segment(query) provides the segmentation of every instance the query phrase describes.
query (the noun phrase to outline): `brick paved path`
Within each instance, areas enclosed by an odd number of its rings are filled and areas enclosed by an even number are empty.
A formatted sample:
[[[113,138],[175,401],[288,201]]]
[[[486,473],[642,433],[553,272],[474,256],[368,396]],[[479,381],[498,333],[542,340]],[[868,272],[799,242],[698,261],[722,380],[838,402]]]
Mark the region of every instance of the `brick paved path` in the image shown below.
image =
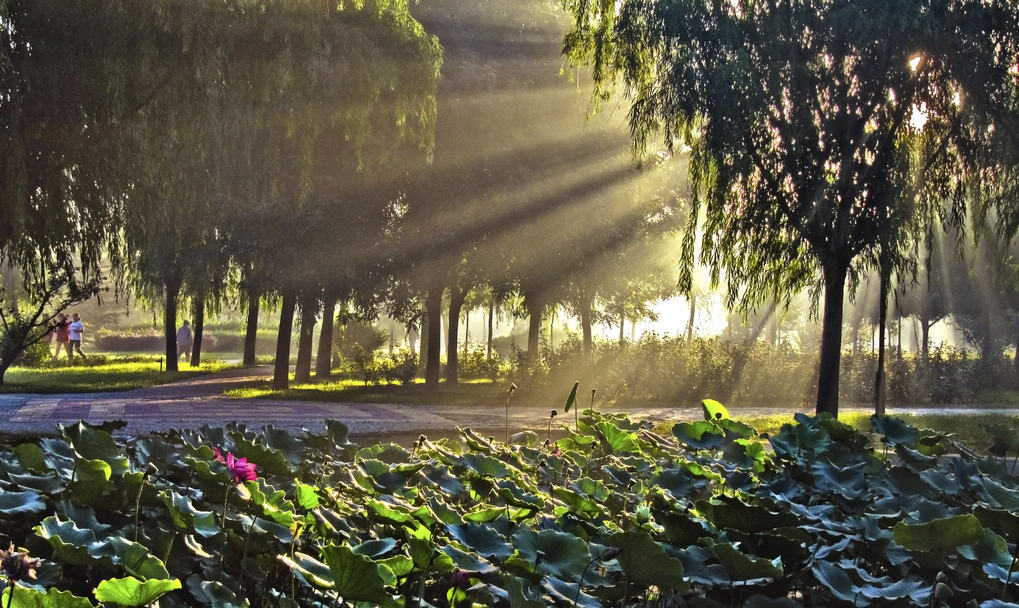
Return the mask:
[[[501,438],[505,432],[505,409],[500,406],[419,405],[359,403],[330,403],[264,399],[226,399],[221,394],[230,386],[268,377],[271,368],[260,367],[226,371],[159,386],[123,392],[55,395],[27,394],[0,394],[0,432],[13,433],[50,432],[60,423],[72,423],[81,420],[92,423],[119,419],[128,422],[123,432],[133,434],[239,421],[252,428],[269,424],[295,431],[303,429],[322,431],[326,419],[339,420],[349,427],[353,436],[370,437],[415,437],[420,433],[442,435],[454,433],[457,426],[466,426]],[[544,435],[550,407],[514,404],[510,406],[509,428],[511,433],[529,428]],[[700,407],[667,408],[654,407],[627,410],[631,417],[653,421],[700,419]]]
[[[350,428],[352,436],[375,438],[385,437],[411,441],[420,433],[438,436],[454,434],[460,425],[501,438],[505,432],[505,409],[501,406],[476,406],[306,402],[265,399],[227,399],[222,396],[224,390],[238,384],[266,378],[272,373],[269,366],[230,370],[164,385],[124,392],[56,395],[22,394],[0,394],[0,433],[52,432],[58,423],[72,423],[82,420],[93,423],[119,419],[128,422],[123,432],[133,434],[238,421],[255,428],[268,424],[294,431],[323,431],[326,419],[340,420]],[[550,407],[517,403],[510,406],[509,425],[510,433],[528,429],[545,435]],[[627,413],[631,418],[653,421],[688,421],[702,418],[698,403],[689,407],[649,407],[610,409]],[[744,416],[791,413],[767,408],[741,408],[733,415]],[[897,408],[895,412],[918,412],[922,410]],[[1014,415],[1019,412],[1001,409],[992,411]],[[940,410],[944,413],[957,413],[961,410]],[[552,428],[561,426],[557,420]]]

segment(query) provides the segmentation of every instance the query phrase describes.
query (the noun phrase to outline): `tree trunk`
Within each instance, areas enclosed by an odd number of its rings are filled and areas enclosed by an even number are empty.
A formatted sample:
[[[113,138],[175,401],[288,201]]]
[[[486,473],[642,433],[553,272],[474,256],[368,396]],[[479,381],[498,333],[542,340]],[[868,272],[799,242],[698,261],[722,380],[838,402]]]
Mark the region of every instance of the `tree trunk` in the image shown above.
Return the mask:
[[[921,342],[920,346],[922,363],[927,364],[929,361],[929,352],[930,330],[933,325],[925,315],[920,318],[921,338]]]
[[[488,325],[487,344],[486,359],[489,360],[492,358],[493,332],[494,326],[494,300],[489,303],[488,314]]]
[[[243,365],[254,365],[256,361],[256,350],[259,309],[260,304],[259,299],[259,295],[256,291],[252,290],[247,293],[247,314],[243,358]]]
[[[890,270],[882,262],[879,274],[879,301],[878,344],[877,368],[875,377],[874,400],[874,410],[876,414],[884,414],[886,410],[885,348],[885,329],[887,321],[887,310],[890,276]]]
[[[527,353],[529,361],[533,362],[537,362],[540,356],[539,347],[541,320],[542,321],[543,304],[539,298],[528,295],[525,295],[525,304],[529,317],[528,342],[528,348]]]
[[[1016,351],[1014,357],[1014,364],[1015,380],[1019,385],[1019,332],[1016,336],[1015,347]],[[2,373],[0,373],[0,383],[2,383]]]
[[[199,295],[194,299],[193,338],[193,343],[190,364],[193,367],[199,367],[201,363],[201,354],[204,331],[205,303],[205,293]]]
[[[458,341],[459,319],[467,292],[455,284],[450,287],[450,297],[448,313],[447,344],[447,363],[445,377],[447,385],[458,385],[458,374],[459,370],[458,359]]]
[[[593,349],[592,319],[593,315],[592,304],[589,298],[582,297],[580,303],[580,318],[582,327],[583,339],[583,346],[585,354],[590,355]]]
[[[298,341],[298,350],[295,371],[295,383],[310,383],[311,375],[311,363],[313,344],[313,331],[316,323],[317,307],[317,301],[311,297],[302,297],[300,308],[300,325]]]
[[[465,356],[469,349],[470,339],[469,325],[470,315],[470,310],[464,311],[464,318],[465,340],[463,350]]]
[[[619,335],[618,342],[621,347],[625,342],[625,336],[624,332],[625,326],[625,314],[620,312],[619,321]]]
[[[549,349],[550,353],[554,354],[555,343],[554,342],[554,326],[556,318],[556,306],[553,306],[550,315],[550,328],[549,345]]]
[[[429,330],[428,309],[426,300],[421,316],[421,323],[418,347],[419,359],[419,369],[424,370],[428,369],[428,348]]]
[[[691,343],[693,337],[696,309],[696,304],[697,298],[695,294],[691,294],[689,297],[690,305],[690,311],[686,334],[687,341]]]
[[[831,264],[824,268],[825,291],[816,406],[816,414],[827,413],[837,418],[838,414],[839,384],[839,374],[841,350],[843,305],[847,269],[836,264]]]
[[[176,337],[176,327],[177,321],[176,316],[179,285],[165,285],[164,314],[164,331],[165,345],[166,367],[166,372],[174,372],[178,371],[178,367]]]
[[[422,351],[427,353],[425,375],[426,386],[432,389],[437,389],[440,375],[441,327],[441,309],[443,289],[442,285],[434,285],[428,289],[426,297],[427,347]]]
[[[284,293],[282,299],[280,320],[276,348],[274,371],[272,386],[273,390],[285,390],[289,388],[289,376],[291,337],[293,328],[294,316],[296,305],[296,294]]]
[[[327,378],[331,376],[334,328],[336,296],[326,293],[324,297],[322,323],[316,358],[315,374],[316,378]]]

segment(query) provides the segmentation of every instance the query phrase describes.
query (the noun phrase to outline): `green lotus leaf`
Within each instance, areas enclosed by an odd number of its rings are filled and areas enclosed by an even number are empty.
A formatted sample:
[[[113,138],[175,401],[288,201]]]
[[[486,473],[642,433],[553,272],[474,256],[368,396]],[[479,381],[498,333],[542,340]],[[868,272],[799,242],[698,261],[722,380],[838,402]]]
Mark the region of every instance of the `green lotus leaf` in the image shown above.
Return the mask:
[[[45,592],[19,585],[11,600],[12,588],[9,584],[0,594],[0,602],[6,608],[95,608],[91,602],[86,598],[75,596],[69,591],[60,591],[54,588],[47,589]]]
[[[643,585],[653,585],[678,591],[686,591],[689,585],[684,576],[684,566],[680,560],[669,556],[661,545],[653,540],[646,532],[626,532],[610,536],[606,543],[622,550],[616,558],[628,579],[632,582]]]
[[[204,537],[216,536],[220,531],[215,514],[211,511],[202,511],[197,509],[189,498],[170,490],[164,490],[160,494],[174,524],[179,530],[188,532],[192,531]]]
[[[268,447],[277,450],[285,455],[289,462],[294,466],[298,466],[307,459],[307,450],[304,442],[285,429],[275,427],[271,425],[266,425],[258,432],[259,436]]]
[[[993,509],[980,505],[976,505],[973,510],[973,515],[980,521],[982,525],[1003,534],[1006,538],[1013,542],[1019,541],[1019,516],[1009,511],[997,509]]]
[[[375,559],[393,550],[398,544],[396,539],[387,537],[382,539],[374,539],[363,542],[353,547],[352,550],[355,554],[362,555],[371,559]]]
[[[739,583],[744,586],[777,580],[783,576],[783,570],[780,565],[776,565],[770,560],[763,558],[758,558],[744,554],[737,549],[730,543],[721,543],[710,547],[720,564],[725,570],[731,581]]]
[[[295,520],[294,506],[292,502],[287,499],[284,491],[276,489],[267,483],[264,478],[260,477],[253,481],[247,481],[242,485],[247,488],[255,505],[261,507],[263,515],[281,525],[289,527],[293,525]]]
[[[854,606],[864,607],[871,605],[869,599],[862,595],[862,588],[854,582],[844,570],[836,564],[823,560],[814,560],[811,569],[817,581],[827,588],[829,592],[837,598],[850,603]]]
[[[598,501],[603,501],[609,497],[611,493],[610,491],[601,480],[595,480],[588,477],[583,477],[571,483],[574,491],[590,497]]]
[[[242,600],[227,586],[217,581],[204,579],[197,575],[193,575],[186,580],[187,589],[196,599],[204,605],[217,608],[247,608],[249,604],[246,600]]]
[[[391,573],[396,577],[402,577],[406,576],[412,572],[414,568],[414,561],[409,557],[402,554],[398,554],[388,558],[380,560],[377,563],[388,568]]]
[[[982,567],[983,572],[991,578],[1003,584],[1008,583],[1012,584],[1019,583],[1019,570],[1015,569],[1010,561],[1006,566],[998,563],[984,563]]]
[[[819,458],[810,463],[810,470],[814,474],[817,487],[824,491],[839,493],[850,498],[855,498],[868,490],[868,483],[866,477],[867,462],[861,462],[847,467],[839,467],[826,458]]]
[[[50,471],[44,450],[38,444],[25,442],[27,443],[21,443],[14,447],[13,452],[22,466],[35,473],[42,473]]]
[[[203,559],[212,557],[212,555],[205,549],[194,535],[186,534],[183,537],[183,543],[188,552],[195,556]]]
[[[443,465],[439,465],[423,474],[428,481],[442,489],[444,493],[452,497],[456,497],[466,491],[466,487],[459,478],[450,474],[447,466]]]
[[[445,524],[458,524],[463,523],[464,519],[457,510],[452,508],[440,500],[436,496],[429,499],[428,505],[432,518],[436,521]]]
[[[544,506],[544,499],[537,495],[523,491],[513,480],[507,480],[496,481],[499,495],[508,503],[513,506],[537,510],[541,510]]]
[[[546,530],[536,533],[524,527],[512,536],[512,546],[517,549],[520,558],[532,564],[536,572],[571,580],[577,579],[590,561],[591,557],[587,542],[569,533],[552,530]]]
[[[420,570],[426,570],[441,572],[447,572],[455,570],[455,566],[451,558],[444,553],[437,551],[435,546],[430,537],[419,536],[417,537],[410,537],[407,542],[408,553],[413,561],[416,568]]]
[[[290,567],[301,581],[311,587],[331,588],[336,584],[330,567],[309,555],[296,551],[292,557],[285,555],[278,555],[277,559]]]
[[[898,522],[893,529],[894,541],[911,551],[921,551],[942,554],[953,552],[961,546],[980,542],[984,529],[977,517],[971,514],[964,514],[955,516],[941,518],[918,524],[909,524],[903,521]]]
[[[768,439],[776,454],[798,458],[805,454],[818,454],[824,452],[830,447],[831,439],[827,431],[815,419],[798,412],[794,416],[796,424],[784,424],[777,434]]]
[[[723,431],[727,439],[732,440],[746,440],[757,436],[758,432],[756,428],[744,422],[729,418],[723,418],[712,422]]]
[[[109,463],[103,460],[92,460],[78,459],[75,465],[75,480],[70,486],[72,497],[84,504],[94,504],[106,493],[112,491],[113,487],[111,480],[112,469]]]
[[[463,515],[463,520],[468,522],[479,523],[487,523],[507,514],[507,509],[504,507],[485,507],[469,512]]]
[[[459,525],[446,525],[445,529],[449,536],[486,558],[494,557],[501,561],[512,555],[514,549],[507,539],[490,525],[473,523],[468,523]]]
[[[66,484],[60,477],[55,474],[45,475],[36,475],[9,473],[8,478],[19,487],[38,491],[52,496],[59,494],[66,488]]]
[[[704,418],[706,421],[710,421],[726,419],[730,418],[728,410],[718,401],[711,399],[705,399],[701,402]]]
[[[60,432],[66,439],[76,454],[85,460],[98,460],[105,461],[112,468],[111,472],[114,477],[119,477],[128,470],[128,461],[121,446],[109,432],[85,423],[80,422],[73,425],[60,428]]]
[[[575,382],[567,399],[564,408],[564,412],[569,412],[571,408],[576,402],[576,396],[579,385],[579,381]]]
[[[666,538],[672,544],[678,546],[685,546],[696,543],[699,538],[709,535],[704,525],[681,512],[666,511],[668,512],[654,512],[655,521],[664,528]]]
[[[152,555],[146,547],[140,544],[121,537],[110,537],[107,541],[113,549],[115,556],[115,561],[121,565],[129,574],[146,579],[169,579],[170,577],[166,567],[160,559]]]
[[[49,516],[43,520],[33,530],[37,536],[47,541],[53,549],[55,558],[72,565],[85,565],[102,564],[112,568],[114,552],[113,548],[107,543],[98,541],[95,534],[92,530],[79,528],[72,521],[62,521],[56,516]]]
[[[990,599],[992,600],[987,600],[979,604],[979,608],[1019,608],[1019,603],[1015,603],[1007,602],[1002,600],[994,599]]]
[[[280,450],[250,441],[238,433],[230,433],[234,443],[233,454],[239,458],[247,458],[249,463],[254,463],[257,467],[256,471],[260,477],[266,474],[289,476],[293,471],[293,467],[285,454]]]
[[[94,594],[97,600],[104,603],[112,603],[124,606],[132,607],[148,605],[166,593],[175,590],[181,589],[181,584],[179,580],[162,580],[152,579],[141,581],[133,577],[103,580],[96,588]]]
[[[708,501],[697,501],[696,506],[697,511],[706,519],[719,529],[731,529],[747,533],[751,533],[785,527],[797,527],[801,522],[800,518],[793,513],[772,511],[763,506],[755,505],[749,505],[735,498],[719,497]]]
[[[511,608],[547,608],[547,605],[525,580],[511,574],[503,572],[502,577],[506,592],[505,599]]]
[[[553,496],[561,501],[565,504],[566,510],[585,517],[596,517],[602,515],[603,511],[599,501],[586,495],[572,491],[567,488],[556,486],[552,491]]]
[[[721,448],[727,441],[722,430],[710,421],[696,421],[691,423],[678,423],[673,426],[672,433],[683,444],[695,450],[709,450]]]
[[[40,494],[34,491],[26,491],[20,492],[0,490],[0,514],[8,516],[42,512],[48,509]]]
[[[593,425],[597,434],[602,440],[604,445],[609,448],[612,453],[638,453],[642,450],[636,439],[635,433],[620,429],[616,425],[609,422],[600,422]]]
[[[396,524],[403,524],[412,522],[416,522],[413,514],[407,509],[403,507],[391,504],[374,499],[367,499],[364,503],[365,507],[377,516]]]
[[[722,457],[729,463],[735,466],[750,469],[757,472],[763,472],[765,463],[767,459],[767,454],[764,447],[760,442],[739,438],[726,445],[722,453]]]
[[[500,570],[488,561],[474,554],[463,551],[456,547],[451,545],[445,545],[440,550],[452,560],[456,567],[466,571],[475,572],[482,575],[494,574]]]
[[[393,604],[393,597],[385,590],[385,585],[377,564],[366,557],[354,553],[351,548],[343,545],[330,545],[322,549],[325,561],[333,575],[335,591],[348,602],[374,602],[382,604]]]
[[[597,598],[582,591],[578,592],[578,583],[565,581],[560,578],[553,576],[547,576],[542,579],[541,584],[542,588],[553,601],[555,605],[579,606],[585,608],[601,608],[602,604]]]
[[[509,475],[509,471],[506,465],[501,461],[486,454],[474,453],[468,453],[461,456],[461,462],[470,470],[484,477],[499,479]]]
[[[817,425],[825,430],[832,441],[845,445],[853,449],[864,449],[868,443],[868,439],[864,436],[854,427],[839,420],[828,413],[824,413],[818,414],[814,420]]]
[[[883,442],[893,445],[903,445],[910,448],[915,448],[920,435],[918,429],[906,423],[900,419],[885,415],[880,415],[876,414],[871,417],[871,422],[876,432],[883,434]]]
[[[288,544],[293,541],[293,533],[290,527],[275,522],[271,520],[242,514],[239,518],[244,529],[257,534],[262,534],[274,537],[279,543]]]
[[[298,504],[305,509],[312,509],[317,508],[320,504],[321,498],[319,494],[319,488],[315,486],[305,484],[296,480],[295,489],[295,496]]]

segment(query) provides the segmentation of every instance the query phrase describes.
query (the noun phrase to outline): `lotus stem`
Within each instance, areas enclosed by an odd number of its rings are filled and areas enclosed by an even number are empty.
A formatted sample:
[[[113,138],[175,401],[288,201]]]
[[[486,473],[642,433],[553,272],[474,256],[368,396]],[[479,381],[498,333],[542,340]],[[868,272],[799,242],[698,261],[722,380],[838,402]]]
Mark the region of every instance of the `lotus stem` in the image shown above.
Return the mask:
[[[140,513],[140,503],[144,487],[145,479],[144,475],[140,481],[135,503],[134,532],[134,542],[138,542]]]
[[[17,585],[16,581],[12,579],[8,579],[10,583],[10,590],[8,596],[7,608],[11,608],[12,604],[14,591]]]
[[[1016,564],[1019,559],[1019,542],[1017,542],[1014,550],[1013,551],[1013,557],[1005,580],[1003,585],[1001,600],[1005,602],[1007,594],[1009,583]]]
[[[575,608],[579,600],[579,596],[581,592],[583,581],[590,566],[596,562],[594,561],[598,561],[598,557],[589,561],[582,572],[582,573],[578,582],[578,588],[572,604]]]

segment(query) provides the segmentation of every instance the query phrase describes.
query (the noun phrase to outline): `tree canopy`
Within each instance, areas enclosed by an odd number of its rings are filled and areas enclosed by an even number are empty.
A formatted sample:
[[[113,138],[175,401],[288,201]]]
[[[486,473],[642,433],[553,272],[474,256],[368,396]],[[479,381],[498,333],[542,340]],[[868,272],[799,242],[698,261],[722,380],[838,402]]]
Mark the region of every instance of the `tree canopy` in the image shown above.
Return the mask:
[[[565,52],[573,62],[593,65],[596,95],[606,99],[620,79],[630,102],[630,122],[637,151],[659,134],[672,146],[689,146],[694,197],[683,254],[687,269],[694,263],[694,233],[701,230],[701,252],[718,279],[723,269],[729,282],[728,302],[746,310],[765,298],[790,294],[823,280],[825,297],[817,410],[837,414],[842,307],[846,281],[873,260],[882,241],[889,243],[888,225],[903,225],[915,209],[933,212],[948,198],[959,218],[967,196],[980,191],[971,187],[989,181],[1008,183],[1016,168],[991,151],[1015,142],[995,141],[1014,109],[1017,48],[1017,7],[1007,1],[833,0],[625,0],[613,3],[567,0],[565,4],[576,20],[565,40]]]

